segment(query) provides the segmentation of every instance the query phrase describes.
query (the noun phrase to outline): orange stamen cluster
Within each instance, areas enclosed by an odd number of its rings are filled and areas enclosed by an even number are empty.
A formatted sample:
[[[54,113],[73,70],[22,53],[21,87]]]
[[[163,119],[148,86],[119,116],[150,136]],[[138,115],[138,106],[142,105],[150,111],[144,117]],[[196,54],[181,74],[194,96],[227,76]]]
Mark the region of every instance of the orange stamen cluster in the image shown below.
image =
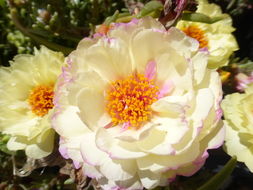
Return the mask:
[[[187,35],[195,39],[199,42],[199,47],[202,48],[208,47],[208,41],[205,35],[205,32],[199,28],[200,27],[193,25],[191,25],[187,27],[182,29],[183,32]]]
[[[111,25],[109,25],[103,24],[99,26],[96,30],[96,32],[101,34],[106,35],[113,27],[112,23]]]
[[[150,80],[143,75],[139,74],[134,75],[122,80],[117,80],[110,85],[112,86],[107,93],[107,103],[106,108],[110,116],[111,116],[113,125],[125,123],[129,123],[131,127],[139,128],[141,124],[149,119],[152,113],[150,107],[153,102],[157,101],[158,97],[158,93],[159,91],[158,87],[154,85],[153,81]]]
[[[31,107],[33,113],[37,115],[37,116],[41,116],[41,117],[47,114],[49,110],[53,108],[53,95],[54,97],[53,85],[45,86],[47,85],[40,85],[32,89],[32,90],[28,98],[28,101]]]

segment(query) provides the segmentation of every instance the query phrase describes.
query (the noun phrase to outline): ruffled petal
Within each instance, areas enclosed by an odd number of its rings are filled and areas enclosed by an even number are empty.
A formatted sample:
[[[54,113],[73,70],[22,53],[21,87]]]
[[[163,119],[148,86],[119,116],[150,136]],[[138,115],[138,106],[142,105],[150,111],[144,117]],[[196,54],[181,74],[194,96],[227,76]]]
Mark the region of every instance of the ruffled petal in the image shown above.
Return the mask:
[[[115,138],[124,141],[132,142],[141,140],[147,136],[152,128],[153,128],[158,125],[151,122],[149,122],[143,125],[140,129],[136,130],[122,130],[122,126],[120,125],[113,127],[107,129],[107,132],[113,136]]]
[[[139,150],[139,149],[135,143],[133,142],[121,141],[112,137],[110,133],[108,133],[106,129],[102,128],[100,128],[96,134],[96,143],[99,149],[107,153],[111,158],[122,159],[130,159],[142,157],[146,155],[146,153]]]
[[[152,189],[160,184],[160,182],[161,174],[159,173],[154,173],[148,170],[140,170],[138,173],[141,181],[143,185],[144,188],[148,189]]]
[[[78,116],[79,110],[77,107],[73,106],[68,106],[60,113],[62,114],[55,115],[52,119],[52,123],[55,130],[63,137],[71,137],[78,136],[81,134],[86,132],[87,131],[86,126]]]
[[[97,43],[97,45],[92,46],[88,48],[84,58],[86,60],[86,64],[88,64],[91,69],[95,71],[102,77],[106,80],[109,81],[113,81],[120,77],[125,77],[130,75],[133,71],[132,64],[131,65],[130,55],[128,52],[127,46],[124,42],[120,40],[116,40],[113,38],[101,38]]]
[[[175,153],[175,151],[172,147],[170,143],[166,141],[167,139],[167,134],[165,131],[161,131],[156,129],[153,129],[150,133],[150,135],[141,141],[140,141],[137,143],[139,148],[143,151],[151,154],[162,155],[170,155]]]
[[[248,147],[242,144],[238,135],[238,131],[232,128],[234,127],[229,126],[227,122],[225,122],[226,126],[226,138],[225,136],[226,141],[225,145],[227,153],[232,156],[236,156],[238,161],[243,162],[244,162],[251,172],[253,172],[252,153],[252,151],[251,151],[253,147]]]
[[[186,149],[185,151],[180,154],[174,155],[165,155],[167,156],[156,155],[152,154],[142,158],[138,158],[137,161],[138,167],[142,170],[150,170],[153,172],[163,172],[171,169],[174,170],[175,170],[182,165],[192,162],[198,157],[200,153],[199,150],[199,144],[197,143],[193,143],[191,147],[191,148]]]
[[[79,110],[80,110],[78,114],[83,123],[91,129],[93,129],[96,127],[98,127],[98,123],[99,119],[103,117],[105,110],[105,105],[104,96],[101,92],[97,92],[89,88],[83,88],[80,92],[78,96],[77,103]],[[96,111],[94,112],[93,110],[95,109]],[[107,123],[103,124],[106,125]]]

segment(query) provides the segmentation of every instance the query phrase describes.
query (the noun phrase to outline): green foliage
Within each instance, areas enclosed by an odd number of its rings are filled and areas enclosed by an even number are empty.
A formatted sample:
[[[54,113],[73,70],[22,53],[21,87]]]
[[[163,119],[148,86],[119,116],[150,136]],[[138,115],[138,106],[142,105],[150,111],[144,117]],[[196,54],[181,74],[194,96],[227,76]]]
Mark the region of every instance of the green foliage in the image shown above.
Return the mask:
[[[253,1],[251,0],[220,0],[210,0],[210,2],[213,2],[219,4],[223,7],[224,11],[228,13],[233,16],[237,16],[244,13],[244,11],[248,9],[252,9],[253,7]]]
[[[39,45],[43,44],[52,49],[60,51],[66,54],[73,50],[81,39],[88,36],[94,32],[96,25],[103,23],[106,18],[112,15],[117,11],[121,11],[120,17],[125,16],[124,14],[129,14],[129,10],[125,8],[129,1],[107,0],[45,0],[32,1],[18,0],[9,0],[5,1],[1,0],[0,3],[0,54],[2,55],[0,59],[0,65],[8,66],[8,60],[12,59],[15,54],[20,53],[32,53],[34,45]],[[141,4],[142,2],[146,2],[149,0],[132,0],[129,4]]]
[[[15,158],[11,155],[5,153],[0,151],[0,174],[1,172],[0,179],[0,190],[32,190],[36,189],[41,190],[53,190],[51,189],[60,190],[76,190],[75,184],[71,183],[66,183],[66,181],[69,177],[67,175],[63,175],[59,173],[59,167],[47,167],[33,171],[32,174],[27,177],[18,177],[13,174],[13,162],[15,162],[16,167],[21,168],[26,160],[25,156],[23,151],[19,151],[15,154]]]
[[[107,25],[108,25],[112,22],[127,22],[131,21],[131,19],[135,18],[139,18],[137,19],[147,16],[151,16],[155,18],[158,18],[163,9],[163,5],[161,2],[157,1],[150,1],[141,8],[138,14],[132,15],[131,14],[127,12],[123,13],[119,13],[117,10],[112,16],[108,17],[107,18],[104,23]]]
[[[195,190],[212,176],[213,176],[213,172],[210,171],[206,169],[198,172],[194,175],[189,178],[187,177],[179,177],[168,186],[171,188],[167,189],[163,189],[166,190]]]
[[[221,171],[220,171],[209,180],[203,185],[199,188],[196,190],[217,190],[222,186],[226,179],[228,179],[228,178],[234,169],[236,165],[237,159],[234,157],[232,157],[222,169]]]
[[[0,65],[8,66],[8,61],[13,58],[13,56],[17,54],[18,53],[31,53],[33,48],[32,47],[33,45],[28,37],[25,37],[20,31],[16,29],[12,21],[11,22],[9,11],[7,6],[5,2],[4,1],[0,1],[0,50]]]
[[[17,1],[19,2],[10,1],[11,8],[16,10],[17,22],[29,33],[45,39],[48,41],[70,48],[74,48],[80,40],[84,37],[88,36],[95,26],[102,23],[106,17],[111,15],[117,10],[119,10],[124,7],[124,2],[120,1],[112,0],[58,0],[59,1],[51,0],[40,0],[36,1]]]
[[[148,15],[151,16],[158,17],[163,9],[163,4],[161,2],[157,1],[150,1],[150,2],[146,4],[137,16],[137,18],[140,18]]]
[[[224,19],[221,17],[216,17],[212,18],[203,14],[199,13],[183,13],[182,16],[182,20],[197,22],[201,22],[205,23],[212,24],[218,21]]]
[[[0,153],[2,151],[3,152],[10,155],[13,155],[14,153],[8,150],[6,146],[7,143],[9,139],[9,137],[10,136],[6,135],[0,133]]]
[[[232,71],[234,70],[235,75],[239,73],[244,73],[248,75],[250,75],[253,71],[253,61],[251,60],[247,57],[246,57],[242,59],[238,57],[237,56],[236,58],[234,54],[233,56],[231,56],[228,66],[223,67],[222,69],[230,72],[234,72]]]
[[[239,72],[242,72],[248,75],[252,74],[253,70],[253,61],[252,61],[247,58],[245,58],[239,62],[238,66]]]

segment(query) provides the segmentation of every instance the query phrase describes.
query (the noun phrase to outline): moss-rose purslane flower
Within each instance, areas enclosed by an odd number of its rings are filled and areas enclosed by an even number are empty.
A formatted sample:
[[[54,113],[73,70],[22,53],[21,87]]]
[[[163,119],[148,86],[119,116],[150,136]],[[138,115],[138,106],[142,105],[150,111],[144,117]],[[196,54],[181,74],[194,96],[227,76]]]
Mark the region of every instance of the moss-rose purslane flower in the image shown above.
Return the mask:
[[[54,101],[55,105],[52,120],[54,129],[60,134],[60,152],[66,158],[72,158],[76,167],[82,167],[84,174],[96,179],[103,189],[140,189],[145,188],[150,189],[160,185],[166,185],[178,175],[189,176],[195,173],[204,163],[208,155],[207,149],[217,148],[223,143],[224,135],[223,126],[220,120],[221,112],[219,104],[222,98],[221,83],[217,72],[207,68],[207,53],[199,50],[199,43],[176,28],[172,28],[167,31],[159,22],[149,17],[138,20],[134,19],[129,23],[118,23],[105,35],[97,35],[93,38],[85,38],[79,44],[76,50],[69,55],[68,63],[58,81],[56,94]]]
[[[236,156],[238,161],[244,162],[251,172],[253,172],[253,114],[252,110],[253,106],[253,82],[245,89],[245,93],[234,93],[226,96],[222,103],[222,108],[224,112],[226,130],[225,145],[225,149],[228,154],[232,156]]]
[[[53,106],[54,86],[57,78],[61,71],[61,66],[63,66],[64,58],[63,53],[54,52],[42,46],[40,50],[35,49],[35,55],[19,55],[14,58],[14,60],[10,62],[11,67],[0,67],[0,132],[10,135],[10,139],[7,144],[7,148],[13,151],[20,150],[25,150],[25,152],[28,157],[37,159],[47,156],[52,152],[54,143],[54,130],[51,128],[50,117]]]
[[[196,12],[206,15],[212,19],[216,19],[218,21],[211,23],[207,23],[187,21],[181,20],[177,23],[176,27],[185,32],[189,36],[198,40],[200,44],[199,48],[203,48],[208,50],[210,54],[208,60],[208,68],[217,68],[223,66],[227,64],[230,56],[234,51],[238,50],[238,46],[235,38],[232,33],[235,29],[232,26],[232,21],[231,17],[227,14],[223,14],[221,9],[218,5],[214,4],[209,4],[207,0],[198,0],[198,6]]]
[[[237,82],[236,88],[240,91],[243,92],[247,87],[248,89],[248,84],[249,86],[252,82],[253,84],[253,72],[251,72],[251,73],[247,75],[243,73],[238,73],[235,78]]]

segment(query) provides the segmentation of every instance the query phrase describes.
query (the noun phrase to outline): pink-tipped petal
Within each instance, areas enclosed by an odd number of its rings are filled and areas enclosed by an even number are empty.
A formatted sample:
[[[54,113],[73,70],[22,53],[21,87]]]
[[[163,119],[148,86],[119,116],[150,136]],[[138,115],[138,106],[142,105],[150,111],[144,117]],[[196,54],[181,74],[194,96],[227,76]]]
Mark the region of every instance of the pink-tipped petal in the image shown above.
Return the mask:
[[[123,132],[127,130],[130,126],[130,122],[127,122],[123,123],[121,130],[121,132]]]
[[[60,146],[59,149],[58,149],[60,153],[64,159],[69,159],[68,152],[67,153],[67,148],[63,146]]]
[[[154,61],[149,61],[146,66],[145,77],[149,79],[150,80],[154,79],[157,71],[156,70],[156,62]]]
[[[160,90],[158,95],[158,99],[162,98],[163,97],[167,94],[171,92],[173,90],[174,86],[173,82],[170,80],[169,80],[165,82]]]

